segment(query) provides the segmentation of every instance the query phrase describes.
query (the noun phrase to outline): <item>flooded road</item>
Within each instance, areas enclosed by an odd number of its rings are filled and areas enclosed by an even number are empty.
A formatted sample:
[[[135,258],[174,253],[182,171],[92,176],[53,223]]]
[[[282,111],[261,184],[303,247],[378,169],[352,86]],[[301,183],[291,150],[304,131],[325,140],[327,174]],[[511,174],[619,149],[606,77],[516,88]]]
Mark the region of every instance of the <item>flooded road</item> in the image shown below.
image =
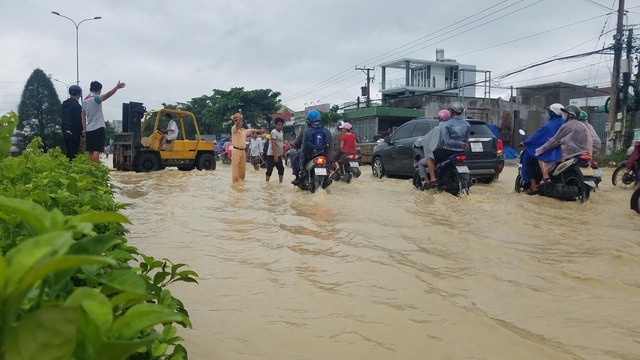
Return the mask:
[[[613,188],[608,170],[600,189],[583,205],[516,193],[512,190],[516,169],[509,166],[495,184],[473,186],[469,198],[414,190],[409,179],[372,179],[369,168],[364,168],[363,175],[350,184],[335,183],[327,190],[312,194],[293,188],[289,168],[283,184],[264,182],[264,170],[247,169],[247,181],[231,185],[230,166],[221,164],[212,172],[163,170],[152,174],[112,172],[114,183],[121,187],[115,199],[131,205],[123,213],[131,219],[129,242],[149,255],[187,264],[200,275],[199,284],[180,284],[170,289],[186,304],[194,329],[180,331],[192,359],[640,359],[640,216],[628,209],[631,191]]]

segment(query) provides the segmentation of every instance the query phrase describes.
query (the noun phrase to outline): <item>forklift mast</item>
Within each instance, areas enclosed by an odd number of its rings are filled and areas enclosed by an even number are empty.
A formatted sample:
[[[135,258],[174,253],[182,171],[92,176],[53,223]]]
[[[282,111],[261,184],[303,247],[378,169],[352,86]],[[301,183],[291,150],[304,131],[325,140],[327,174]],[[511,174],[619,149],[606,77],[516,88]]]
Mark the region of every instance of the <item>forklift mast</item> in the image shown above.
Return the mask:
[[[141,146],[141,121],[144,116],[146,109],[142,103],[134,102],[130,102],[128,103],[123,103],[122,110],[122,117],[123,121],[122,126],[122,132],[132,133],[133,145],[138,150]]]

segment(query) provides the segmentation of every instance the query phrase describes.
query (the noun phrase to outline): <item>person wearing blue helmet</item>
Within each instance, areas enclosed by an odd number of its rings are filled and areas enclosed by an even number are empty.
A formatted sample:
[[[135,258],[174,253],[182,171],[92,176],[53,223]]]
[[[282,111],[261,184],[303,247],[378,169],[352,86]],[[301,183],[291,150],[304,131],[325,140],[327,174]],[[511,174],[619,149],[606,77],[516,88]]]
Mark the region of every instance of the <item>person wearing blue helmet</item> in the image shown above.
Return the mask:
[[[308,126],[301,135],[299,159],[299,164],[301,169],[300,174],[301,176],[292,182],[294,185],[298,185],[300,181],[302,181],[305,175],[304,164],[310,161],[317,156],[324,156],[329,163],[332,158],[332,137],[331,132],[320,123],[321,113],[316,109],[310,111],[306,116],[307,124]]]

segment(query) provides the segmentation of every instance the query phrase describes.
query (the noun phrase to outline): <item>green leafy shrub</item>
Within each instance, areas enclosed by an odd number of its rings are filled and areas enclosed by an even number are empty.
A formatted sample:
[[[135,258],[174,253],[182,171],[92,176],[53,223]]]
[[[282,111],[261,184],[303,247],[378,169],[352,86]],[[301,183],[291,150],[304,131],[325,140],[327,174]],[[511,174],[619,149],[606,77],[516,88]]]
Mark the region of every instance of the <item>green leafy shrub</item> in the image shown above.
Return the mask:
[[[117,212],[125,206],[113,200],[114,186],[110,183],[108,170],[100,165],[89,162],[85,156],[79,156],[70,163],[57,148],[44,155],[39,150],[35,139],[22,156],[5,158],[0,165],[0,206],[0,359],[187,359],[187,350],[181,345],[176,326],[191,327],[189,316],[181,301],[173,296],[166,286],[177,281],[196,282],[197,274],[167,259],[156,259],[127,244],[125,224],[128,220]]]

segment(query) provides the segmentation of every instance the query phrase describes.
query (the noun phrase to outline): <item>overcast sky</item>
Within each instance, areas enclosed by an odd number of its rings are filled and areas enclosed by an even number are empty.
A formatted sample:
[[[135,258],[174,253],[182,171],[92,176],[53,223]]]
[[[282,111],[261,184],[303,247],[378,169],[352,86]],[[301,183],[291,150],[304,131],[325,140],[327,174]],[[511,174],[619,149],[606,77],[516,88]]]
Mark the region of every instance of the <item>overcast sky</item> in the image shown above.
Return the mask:
[[[50,13],[56,11],[77,21],[98,16],[103,19],[83,22],[79,28],[80,85],[87,93],[90,81],[99,80],[108,91],[120,80],[128,85],[103,105],[106,119],[120,119],[122,102],[135,101],[144,103],[148,110],[160,108],[162,103],[185,102],[195,97],[212,94],[212,89],[228,90],[233,87],[243,87],[247,90],[266,88],[281,92],[282,103],[298,111],[311,102],[341,103],[355,100],[366,80],[366,75],[354,67],[375,68],[375,81],[372,85],[372,98],[379,98],[380,63],[405,57],[435,61],[435,47],[444,49],[446,57],[490,71],[493,78],[544,60],[597,50],[611,43],[616,21],[617,0],[458,0],[442,1],[406,0],[397,2],[373,0],[233,0],[118,0],[83,2],[64,0],[0,0],[0,114],[17,108],[23,87],[33,70],[37,68],[68,85],[76,81],[75,27],[71,21]],[[506,96],[509,88],[555,81],[602,87],[609,85],[612,56],[597,55],[581,59],[554,62],[492,83],[491,97]],[[640,24],[640,2],[627,0],[627,24]],[[62,101],[66,98],[66,85],[53,82]],[[386,80],[404,76],[393,71]]]

